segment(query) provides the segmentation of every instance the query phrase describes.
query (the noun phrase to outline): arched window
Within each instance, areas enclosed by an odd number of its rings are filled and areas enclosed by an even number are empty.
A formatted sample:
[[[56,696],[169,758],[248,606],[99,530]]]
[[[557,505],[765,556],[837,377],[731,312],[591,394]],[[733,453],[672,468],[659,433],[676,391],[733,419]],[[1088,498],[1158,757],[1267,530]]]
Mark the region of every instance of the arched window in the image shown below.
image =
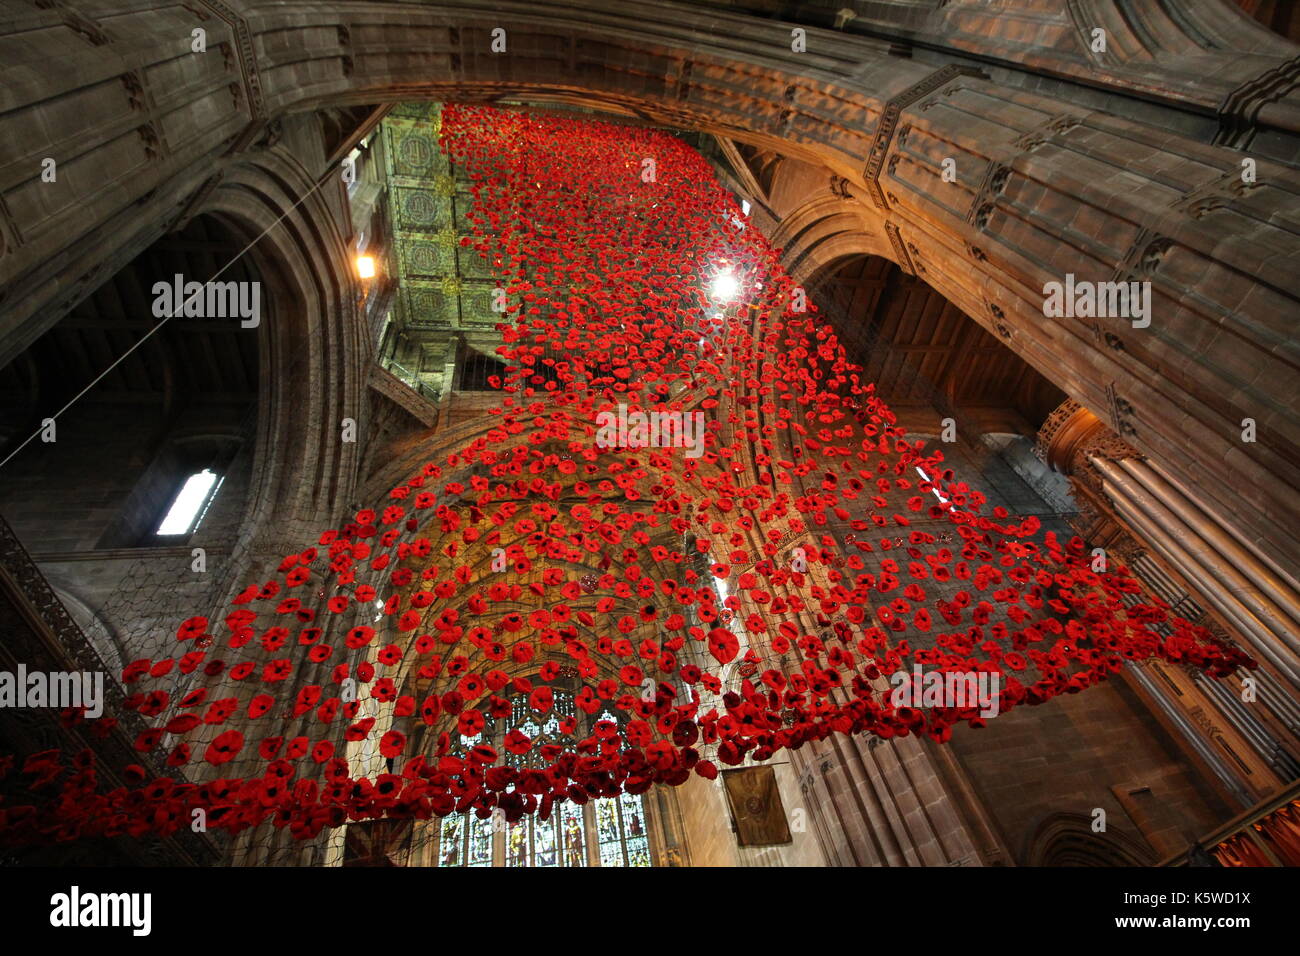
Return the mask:
[[[439,850],[438,865],[442,867],[489,867],[493,865],[493,822],[491,818],[482,819],[471,813],[454,813],[442,818],[439,835]]]
[[[532,741],[532,747],[526,754],[517,755],[507,752],[505,758],[509,765],[518,768],[546,766],[539,754],[540,747],[546,744],[553,744],[572,749],[577,743],[575,736],[561,732],[561,721],[566,718],[576,718],[577,714],[573,695],[566,690],[555,690],[552,711],[539,724],[538,717],[533,711],[526,695],[520,694],[512,699],[511,727],[519,730]]]
[[[186,536],[197,530],[221,486],[223,478],[207,468],[192,474],[182,483],[166,513],[156,530],[156,534],[161,537]]]
[[[574,867],[591,866],[653,866],[643,797],[624,793],[616,798],[596,799],[583,806],[558,801],[546,821],[532,814],[508,825],[498,816],[481,819],[473,813],[453,813],[442,819],[439,828],[438,866]],[[526,695],[515,696],[509,726],[497,727],[489,724],[480,736],[458,737],[452,751],[460,755],[481,742],[494,741],[516,727],[535,743],[526,755],[505,754],[506,763],[517,768],[542,765],[537,748],[546,743],[573,749],[579,735],[564,733],[561,724],[565,717],[583,718],[590,727],[600,720],[620,721],[607,709],[591,719],[578,713],[572,692],[556,687],[553,710],[542,719],[531,708]]]
[[[643,801],[640,795],[624,793],[615,798],[594,801],[596,833],[601,866],[652,866],[651,862]],[[621,725],[621,721],[608,709],[604,709],[595,718],[596,722],[609,721]]]

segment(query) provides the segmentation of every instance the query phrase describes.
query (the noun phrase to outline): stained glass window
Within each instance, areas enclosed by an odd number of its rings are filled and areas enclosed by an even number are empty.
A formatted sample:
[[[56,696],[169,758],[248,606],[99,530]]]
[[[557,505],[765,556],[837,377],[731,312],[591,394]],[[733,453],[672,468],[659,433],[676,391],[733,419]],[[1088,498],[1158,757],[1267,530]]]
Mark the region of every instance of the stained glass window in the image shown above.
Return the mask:
[[[596,800],[596,818],[601,866],[622,866],[624,859],[622,849],[622,836],[616,800],[608,799]]]
[[[553,813],[547,820],[543,821],[535,817],[530,819],[529,823],[532,834],[533,865],[539,867],[554,867],[560,865],[556,836],[556,820]]]
[[[466,814],[452,813],[442,819],[439,834],[439,854],[438,865],[444,867],[464,866],[464,845],[468,818]]]
[[[546,821],[533,816],[522,819],[508,828],[506,838],[506,867],[528,866],[547,868],[586,865],[585,823],[582,808],[564,804],[557,807]]]
[[[553,708],[546,716],[535,713],[529,703],[527,695],[517,695],[512,702],[512,725],[532,741],[532,748],[524,755],[506,754],[505,759],[512,766],[518,768],[544,766],[547,762],[540,757],[539,750],[543,745],[552,744],[571,749],[577,744],[573,735],[562,733],[561,720],[576,716],[576,710],[573,693],[556,688],[553,692]]]
[[[471,813],[468,817],[469,822],[468,845],[466,865],[472,867],[493,866],[493,821],[491,817],[481,819]]]
[[[450,814],[442,819],[439,830],[438,866],[445,867],[465,866],[476,867],[493,866],[494,833],[492,817],[481,819],[471,812]],[[462,756],[478,744],[491,741],[493,730],[490,722],[480,734],[472,736],[457,735],[453,737],[451,752]]]
[[[638,867],[651,865],[651,861],[643,802],[642,796],[624,793],[618,797],[618,802],[626,854],[626,865]]]
[[[480,819],[472,813],[455,813],[441,819],[438,866],[491,866],[499,859],[508,867],[587,867],[589,848],[596,850],[599,866],[652,866],[644,806],[640,795],[623,794],[616,798],[596,800],[584,806],[558,802],[547,821],[531,814],[510,825],[494,827],[492,818]],[[526,694],[514,697],[510,721],[498,721],[474,737],[454,736],[451,751],[461,756],[478,743],[500,744],[500,738],[510,728],[518,729],[534,743],[526,755],[504,754],[504,759],[517,769],[532,766],[540,759],[537,751],[544,743],[574,748],[577,735],[564,733],[561,724],[566,717],[578,717],[572,692],[555,687],[553,711],[543,716],[533,711]],[[594,718],[581,717],[588,729],[597,721],[623,722],[607,708]]]
[[[437,865],[443,867],[484,867],[493,865],[494,831],[492,818],[481,819],[472,813],[452,813],[442,819],[439,831],[439,853]]]
[[[587,866],[587,850],[586,829],[583,808],[567,803],[560,806],[559,819],[559,832],[563,866],[578,867]]]
[[[601,867],[652,866],[642,796],[624,793],[615,798],[608,798],[595,801],[596,826],[599,843],[600,863]]]
[[[531,847],[531,821],[525,818],[510,825],[506,831],[506,848],[505,861],[507,867],[518,867],[530,865]]]

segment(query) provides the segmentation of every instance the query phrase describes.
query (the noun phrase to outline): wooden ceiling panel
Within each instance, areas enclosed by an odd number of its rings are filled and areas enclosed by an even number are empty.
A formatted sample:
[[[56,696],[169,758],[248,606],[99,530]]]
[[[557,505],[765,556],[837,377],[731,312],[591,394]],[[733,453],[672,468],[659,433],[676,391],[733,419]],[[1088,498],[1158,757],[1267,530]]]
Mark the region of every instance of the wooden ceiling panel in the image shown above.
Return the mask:
[[[898,405],[926,405],[941,408],[949,401],[957,406],[1006,408],[1020,413],[1034,428],[1064,395],[998,340],[920,279],[905,274],[881,257],[857,257],[844,263],[832,278],[820,285],[817,297],[823,314],[836,328],[852,360],[863,366],[866,380],[876,382],[879,394],[888,402]]]
[[[153,284],[180,274],[188,281],[207,281],[224,269],[218,281],[251,281],[256,275],[246,259],[230,264],[243,245],[219,223],[199,217],[180,233],[164,237],[74,307],[65,318],[32,346],[28,355],[36,372],[35,401],[42,409],[58,407],[99,376],[103,376],[83,400],[93,402],[155,402],[164,398],[172,382],[188,401],[254,401],[258,392],[258,331],[242,328],[238,319],[172,318],[143,346],[132,348],[161,320],[153,315]],[[16,393],[21,387],[17,361],[0,372],[0,386],[10,381]],[[265,286],[261,304],[264,315],[267,307]]]

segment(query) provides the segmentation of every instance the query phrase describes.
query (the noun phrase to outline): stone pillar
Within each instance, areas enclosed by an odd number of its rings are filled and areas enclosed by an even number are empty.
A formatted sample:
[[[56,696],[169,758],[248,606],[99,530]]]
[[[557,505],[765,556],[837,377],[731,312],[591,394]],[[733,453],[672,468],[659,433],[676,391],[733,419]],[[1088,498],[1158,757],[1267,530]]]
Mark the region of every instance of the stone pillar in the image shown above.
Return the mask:
[[[804,783],[803,793],[816,799],[809,808],[818,834],[835,834],[835,841],[823,848],[829,858],[842,858],[847,865],[872,866],[984,865],[988,862],[979,850],[968,821],[947,788],[947,784],[923,742],[913,737],[884,738],[837,734],[790,752],[792,765]],[[808,580],[825,588],[831,585],[824,564],[809,564]],[[799,614],[807,634],[824,630],[808,611]],[[841,705],[849,702],[846,690],[832,691],[831,697]],[[888,683],[881,678],[877,689],[887,691]]]
[[[1049,466],[1072,477],[1072,485],[1085,496],[1101,503],[1136,539],[1161,556],[1223,619],[1225,624],[1294,687],[1300,688],[1300,592],[1282,566],[1234,533],[1234,518],[1211,508],[1165,477],[1169,472],[1154,465],[1113,433],[1087,409],[1069,400],[1051,414],[1040,435],[1039,448]]]
[[[1244,807],[1272,794],[1295,773],[1300,744],[1296,731],[1294,699],[1300,665],[1295,642],[1300,598],[1290,577],[1268,557],[1233,533],[1232,520],[1207,508],[1174,479],[1121,440],[1088,410],[1069,400],[1050,415],[1039,435],[1038,452],[1051,467],[1068,476],[1082,516],[1075,527],[1087,541],[1126,562],[1148,591],[1163,598],[1176,613],[1248,648],[1261,661],[1261,670],[1217,681],[1193,670],[1155,659],[1125,668],[1122,676],[1223,796]],[[1246,678],[1258,684],[1253,692],[1246,692]]]

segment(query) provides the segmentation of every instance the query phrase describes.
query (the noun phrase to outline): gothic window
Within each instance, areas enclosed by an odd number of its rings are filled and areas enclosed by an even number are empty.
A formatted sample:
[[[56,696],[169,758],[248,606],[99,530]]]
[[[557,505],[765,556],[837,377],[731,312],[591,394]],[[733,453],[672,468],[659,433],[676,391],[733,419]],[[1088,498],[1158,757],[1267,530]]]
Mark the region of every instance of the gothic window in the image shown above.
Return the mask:
[[[641,795],[623,794],[618,797],[595,800],[583,806],[565,802],[555,804],[547,820],[531,814],[508,826],[492,817],[481,819],[472,813],[452,813],[439,823],[438,866],[574,867],[589,866],[652,866],[644,804]],[[587,721],[589,727],[602,720],[622,723],[609,709],[590,719],[577,712],[572,691],[556,687],[552,711],[544,716],[534,713],[525,694],[514,697],[508,726],[488,725],[480,735],[454,738],[452,752],[462,754],[481,742],[496,742],[510,729],[518,729],[533,741],[534,747],[525,755],[504,755],[511,767],[522,768],[539,765],[538,747],[548,743],[572,749],[582,734],[565,734],[561,724],[568,717]]]
[[[554,693],[554,701],[552,711],[543,717],[534,713],[526,695],[517,695],[512,702],[512,726],[519,730],[533,742],[532,748],[525,755],[506,754],[506,760],[511,766],[519,768],[545,765],[539,754],[540,746],[553,743],[571,750],[577,743],[575,736],[561,732],[561,722],[566,718],[576,718],[576,710],[573,695],[567,691],[557,689]]]
[[[596,826],[599,843],[600,865],[604,867],[647,866],[651,865],[642,798],[638,795],[623,793],[617,797],[595,801]]]
[[[494,839],[493,818],[482,819],[472,813],[454,813],[442,818],[440,826],[438,867],[489,867],[493,865]]]
[[[494,825],[491,817],[483,818],[470,814],[468,818],[466,865],[472,867],[493,866]]]
[[[566,804],[562,811],[558,835],[562,853],[563,866],[587,866],[587,849],[588,843],[583,808]]]
[[[624,793],[615,798],[608,798],[594,801],[596,837],[602,867],[617,866],[651,866],[643,800],[640,795]],[[604,709],[596,716],[596,722],[606,721],[622,723],[610,710]]]
[[[159,536],[182,536],[190,534],[197,529],[220,488],[223,478],[207,468],[190,475],[181,486],[156,531]]]
[[[583,807],[565,803],[556,805],[548,819],[544,821],[535,816],[527,817],[509,826],[506,833],[506,867],[530,866],[546,868],[559,867],[581,867],[587,865],[587,841]]]
[[[470,815],[461,813],[452,813],[442,818],[440,826],[438,866],[453,867],[465,865],[464,860],[465,843]]]

